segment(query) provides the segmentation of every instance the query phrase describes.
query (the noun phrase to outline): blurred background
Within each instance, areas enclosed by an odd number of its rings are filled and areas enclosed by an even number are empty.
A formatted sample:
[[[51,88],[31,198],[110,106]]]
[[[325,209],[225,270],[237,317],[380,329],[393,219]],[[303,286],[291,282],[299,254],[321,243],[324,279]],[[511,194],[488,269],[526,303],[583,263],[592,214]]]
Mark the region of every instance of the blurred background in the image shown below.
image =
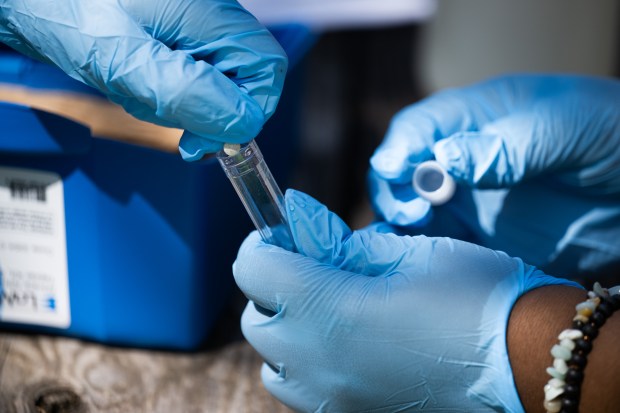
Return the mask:
[[[614,0],[603,0],[592,3],[575,0],[497,2],[492,0],[452,1],[415,0],[351,1],[320,2],[299,0],[290,2],[245,0],[244,4],[267,24],[293,20],[307,25],[317,34],[317,41],[300,65],[303,72],[299,129],[299,163],[288,185],[309,193],[327,205],[354,227],[364,226],[372,219],[366,198],[365,180],[369,157],[382,139],[392,117],[399,109],[441,89],[469,84],[500,74],[519,72],[579,73],[604,76],[620,76],[620,3]]]

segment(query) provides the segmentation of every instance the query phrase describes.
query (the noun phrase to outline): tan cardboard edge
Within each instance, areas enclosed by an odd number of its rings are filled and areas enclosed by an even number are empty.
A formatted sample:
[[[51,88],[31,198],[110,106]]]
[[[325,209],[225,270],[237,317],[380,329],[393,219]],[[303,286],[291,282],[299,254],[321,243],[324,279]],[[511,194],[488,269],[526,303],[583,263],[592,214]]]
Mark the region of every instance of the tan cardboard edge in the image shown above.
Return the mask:
[[[130,115],[121,107],[103,98],[82,94],[63,91],[35,89],[0,83],[0,101],[20,104],[68,118],[89,127],[93,136],[135,144],[171,153],[178,153],[178,144],[183,130],[160,126],[139,120]]]

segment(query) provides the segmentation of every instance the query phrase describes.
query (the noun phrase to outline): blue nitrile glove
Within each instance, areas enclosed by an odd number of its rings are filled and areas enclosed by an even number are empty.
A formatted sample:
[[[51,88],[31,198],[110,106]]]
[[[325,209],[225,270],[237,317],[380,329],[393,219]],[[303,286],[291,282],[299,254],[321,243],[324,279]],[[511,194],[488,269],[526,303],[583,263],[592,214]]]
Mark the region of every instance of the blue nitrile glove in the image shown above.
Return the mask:
[[[570,275],[611,272],[620,265],[620,174],[620,80],[576,76],[529,75],[502,77],[468,87],[441,92],[405,109],[395,116],[385,139],[371,159],[370,186],[374,205],[379,215],[389,223],[401,226],[417,226],[416,232],[464,238],[494,249],[500,249],[558,275]],[[459,188],[453,200],[443,206],[431,209],[427,202],[414,196],[411,186],[412,171],[417,163],[432,157],[436,158],[458,182]]]
[[[243,243],[233,269],[237,284],[250,300],[242,317],[242,330],[247,339],[266,361],[261,371],[264,385],[275,397],[296,410],[340,412],[388,412],[422,410],[430,412],[523,412],[514,383],[506,347],[506,328],[511,307],[521,295],[536,287],[570,282],[549,276],[516,258],[475,245],[447,238],[410,237],[366,231],[351,231],[344,222],[311,197],[289,189],[286,194],[286,208],[298,254],[267,244],[254,231]]]
[[[186,160],[200,159],[204,153],[214,152],[222,147],[222,142],[247,142],[256,136],[275,109],[280,96],[287,67],[286,55],[269,31],[234,0],[68,0],[58,1],[0,0],[0,41],[34,58],[52,63],[72,77],[100,90],[111,100],[122,105],[126,111],[140,119],[166,126],[186,129],[180,144],[181,153]]]

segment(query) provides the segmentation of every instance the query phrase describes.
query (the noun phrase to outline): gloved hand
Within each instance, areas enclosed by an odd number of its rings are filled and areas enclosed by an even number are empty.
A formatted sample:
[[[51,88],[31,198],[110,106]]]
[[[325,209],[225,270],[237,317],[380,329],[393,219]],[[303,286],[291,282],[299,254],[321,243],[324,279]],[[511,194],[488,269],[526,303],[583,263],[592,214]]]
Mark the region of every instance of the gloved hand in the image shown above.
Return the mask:
[[[54,1],[9,0],[0,2],[0,41],[31,57],[52,63],[72,77],[100,90],[111,100],[123,106],[127,112],[140,119],[166,126],[186,129],[180,144],[181,155],[188,160],[200,159],[205,153],[217,151],[226,142],[241,143],[253,139],[274,111],[280,96],[287,67],[286,55],[277,42],[263,26],[234,0],[72,0]]]
[[[366,231],[353,232],[334,214],[306,194],[289,190],[286,194],[286,208],[298,254],[264,243],[255,231],[242,244],[233,269],[236,282],[250,300],[242,317],[242,330],[247,339],[266,361],[262,369],[262,379],[266,388],[282,402],[299,411],[358,412],[362,411],[387,412],[418,410],[432,411],[523,412],[513,380],[506,347],[506,328],[511,308],[519,296],[536,287],[569,282],[548,276],[518,259],[475,245],[446,238],[409,237]]]
[[[469,87],[442,92],[405,109],[395,116],[384,141],[371,158],[370,188],[376,212],[387,222],[398,226],[417,227],[416,232],[467,239],[494,249],[500,249],[558,275],[570,275],[611,272],[620,265],[620,160],[620,81],[610,79],[573,76],[530,75],[502,77]],[[459,187],[453,201],[435,209],[414,194],[411,185],[412,172],[416,164],[432,157],[436,158],[457,181]]]

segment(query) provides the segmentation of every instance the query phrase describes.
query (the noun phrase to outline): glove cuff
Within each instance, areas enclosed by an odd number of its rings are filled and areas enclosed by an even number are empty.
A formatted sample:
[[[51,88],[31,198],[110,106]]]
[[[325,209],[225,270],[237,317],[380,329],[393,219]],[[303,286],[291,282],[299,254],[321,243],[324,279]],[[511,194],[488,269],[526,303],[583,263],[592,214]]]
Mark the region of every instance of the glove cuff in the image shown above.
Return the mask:
[[[534,267],[529,267],[520,287],[520,293],[515,296],[513,301],[507,302],[504,295],[498,292],[490,301],[486,307],[493,310],[486,311],[483,315],[480,325],[489,326],[496,329],[492,334],[487,334],[487,342],[477,344],[485,353],[484,364],[479,377],[467,392],[467,396],[478,401],[496,411],[515,413],[524,413],[525,411],[518,394],[508,352],[506,333],[510,314],[512,309],[518,298],[529,291],[539,287],[550,285],[566,285],[583,288],[578,284],[568,280],[549,276]],[[504,314],[503,319],[498,320],[498,314]],[[516,280],[506,280],[507,283],[512,283]]]

